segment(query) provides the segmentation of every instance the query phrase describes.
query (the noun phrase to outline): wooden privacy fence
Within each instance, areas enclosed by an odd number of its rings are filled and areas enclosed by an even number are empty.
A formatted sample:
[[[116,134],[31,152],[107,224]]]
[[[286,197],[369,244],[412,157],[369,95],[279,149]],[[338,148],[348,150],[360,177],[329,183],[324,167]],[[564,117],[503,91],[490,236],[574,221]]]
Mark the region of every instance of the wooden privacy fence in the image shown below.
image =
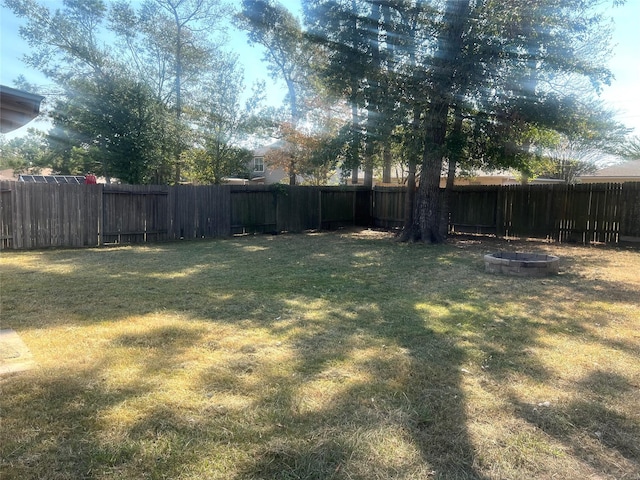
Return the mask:
[[[372,190],[362,187],[215,186],[56,185],[15,182],[0,182],[0,246],[4,249],[95,246],[118,243],[135,243],[226,236],[243,233],[297,232],[312,229],[329,229],[352,225],[393,229],[402,227],[406,189],[401,187],[377,187]],[[504,236],[549,238],[560,241],[620,243],[625,242],[640,242],[640,183],[614,184],[457,187],[450,192],[449,230],[453,232],[492,234]]]
[[[572,242],[585,243],[598,242],[615,244],[623,242],[640,242],[640,183],[616,184],[544,185],[512,186],[497,188],[483,187],[472,187],[453,189],[451,201],[452,205],[450,223],[454,231],[476,231],[480,233],[494,233],[499,236],[547,238],[562,242]]]
[[[240,233],[295,232],[313,229],[329,229],[351,225],[369,226],[371,203],[370,190],[359,187],[338,187],[238,186],[188,186],[74,185],[41,184],[18,182],[0,182],[0,244],[3,249],[20,249],[94,246],[118,243],[136,243],[211,237],[222,237]]]
[[[640,242],[640,183],[614,184],[483,186],[454,187],[450,194],[449,232],[493,234],[497,236],[547,238],[562,242],[574,242],[633,243]],[[374,226],[382,228],[397,228],[402,226],[406,189],[397,187],[374,188],[373,194],[374,202],[372,217]]]

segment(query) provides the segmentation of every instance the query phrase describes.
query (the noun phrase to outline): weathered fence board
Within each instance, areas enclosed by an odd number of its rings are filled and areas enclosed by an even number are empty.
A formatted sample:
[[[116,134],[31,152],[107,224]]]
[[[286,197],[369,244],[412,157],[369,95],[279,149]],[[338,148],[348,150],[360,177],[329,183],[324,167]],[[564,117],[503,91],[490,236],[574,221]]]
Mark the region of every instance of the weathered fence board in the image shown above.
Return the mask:
[[[13,233],[14,229],[13,215],[12,188],[12,182],[2,181],[0,184],[0,249],[9,249],[14,247],[14,237]]]
[[[640,244],[640,182],[636,183],[625,183],[620,196],[621,200],[620,205],[618,208],[620,223],[619,229],[620,233],[619,241],[625,243],[631,243]]]
[[[282,232],[301,232],[305,230],[316,229],[320,228],[321,217],[320,217],[322,197],[323,195],[321,190],[312,188],[296,186],[285,188],[277,188],[278,193],[275,198],[277,213],[277,231]]]
[[[226,236],[242,233],[298,232],[311,229],[332,229],[351,225],[399,228],[403,225],[406,190],[402,187],[385,187],[370,189],[359,187],[219,186],[161,186],[32,184],[19,182],[0,182],[0,248],[26,249],[61,246],[76,247],[118,243],[133,243]],[[450,193],[450,231],[520,237],[542,237],[564,242],[640,243],[640,182],[627,184],[547,185],[497,187],[456,187]]]
[[[1,189],[2,212],[1,217],[2,247],[22,249],[53,247],[77,247],[98,245],[99,241],[98,233],[100,225],[98,205],[101,201],[101,187],[93,185],[41,184],[31,184],[19,182],[2,182]]]
[[[159,241],[168,239],[168,225],[167,206],[168,187],[164,186],[131,185],[109,185],[104,187],[103,196],[103,228],[101,240],[103,244],[120,243],[141,243],[151,241]]]
[[[231,230],[233,234],[253,233],[296,232],[313,229],[331,229],[351,225],[369,225],[370,207],[370,190],[359,187],[346,187],[268,186],[231,186]]]
[[[404,224],[404,204],[407,190],[406,187],[376,187],[373,192],[373,210],[372,214],[374,221],[374,226],[378,228],[389,229],[401,228]]]
[[[460,188],[455,188],[451,191],[450,202],[450,229],[454,232],[487,234],[485,233],[497,234],[498,226],[496,215],[497,213],[498,197],[499,191],[491,187],[472,187],[464,189]]]
[[[165,214],[168,227],[168,239],[187,239],[229,236],[231,231],[230,187],[214,185],[202,186],[181,185],[168,188],[167,206],[168,210],[159,210],[158,215]]]
[[[276,232],[278,227],[277,220],[277,202],[278,192],[274,189],[269,189],[264,186],[231,186],[231,233],[235,234]]]

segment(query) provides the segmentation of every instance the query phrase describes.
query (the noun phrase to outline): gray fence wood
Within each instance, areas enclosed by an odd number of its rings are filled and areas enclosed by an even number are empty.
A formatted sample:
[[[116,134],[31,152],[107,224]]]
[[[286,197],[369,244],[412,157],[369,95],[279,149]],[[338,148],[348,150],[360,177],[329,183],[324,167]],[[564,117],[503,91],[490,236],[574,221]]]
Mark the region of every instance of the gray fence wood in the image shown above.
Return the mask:
[[[332,229],[352,225],[361,225],[368,226],[370,221],[370,190],[362,187],[328,187],[288,186],[283,185],[273,186],[231,186],[231,234],[258,233],[296,232],[314,229]]]
[[[450,231],[467,233],[494,234],[501,236],[548,238],[563,242],[640,243],[640,183],[611,184],[498,186],[475,186],[455,187],[451,192],[449,224]],[[403,212],[404,188],[375,187],[374,192],[374,225],[384,228],[397,228],[403,225]]]
[[[0,248],[5,249],[24,249],[54,247],[79,247],[118,243],[133,243],[226,236],[240,233],[261,233],[298,232],[311,229],[333,229],[349,225],[370,226],[392,229],[403,226],[405,191],[404,187],[385,187],[370,189],[359,187],[219,186],[162,186],[33,184],[20,182],[0,182]],[[620,184],[554,185],[495,187],[455,187],[451,193],[450,231],[508,236],[549,238],[562,242],[640,243],[640,183]]]
[[[179,239],[189,239],[227,236],[231,235],[231,187],[215,185],[201,186],[181,185],[174,187],[164,187],[168,189],[167,204],[167,237],[172,240]]]
[[[140,243],[165,240],[169,238],[168,218],[168,187],[164,186],[130,185],[109,185],[104,187],[102,200],[103,220],[103,230],[101,234],[101,244],[124,243]]]
[[[98,245],[101,225],[100,214],[102,187],[94,185],[34,184],[19,182],[1,182],[0,188],[1,194],[0,198],[2,214],[0,216],[3,248],[27,249],[51,247],[78,247]]]
[[[12,205],[13,207],[12,196],[12,182],[2,181],[0,184],[0,248],[5,249],[14,248],[13,235],[14,227]]]

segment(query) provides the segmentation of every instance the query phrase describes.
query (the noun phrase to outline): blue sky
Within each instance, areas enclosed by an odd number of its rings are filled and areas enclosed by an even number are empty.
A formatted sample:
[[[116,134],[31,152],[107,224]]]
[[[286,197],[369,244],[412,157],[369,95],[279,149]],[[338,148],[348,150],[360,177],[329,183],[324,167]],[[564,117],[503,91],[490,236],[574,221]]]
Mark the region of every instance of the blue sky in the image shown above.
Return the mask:
[[[616,78],[612,85],[604,90],[602,97],[609,105],[619,112],[618,119],[630,128],[635,128],[634,134],[640,136],[640,0],[627,0],[626,4],[611,10],[610,14],[614,18],[615,26],[613,41],[615,45],[614,54],[610,62],[610,66]],[[28,52],[28,47],[18,34],[18,28],[21,21],[2,5],[0,12],[0,84],[11,86],[18,75],[23,74],[29,82],[39,85],[46,85],[47,81],[37,72],[27,69],[21,61],[22,56]],[[253,79],[265,79],[268,86],[267,95],[270,103],[279,104],[284,97],[284,87],[268,77],[265,69],[261,62],[262,53],[259,47],[249,48],[243,33],[237,33],[232,36],[232,48],[239,52],[244,65],[248,89]],[[300,11],[300,0],[280,0],[293,11]],[[59,4],[60,0],[48,0],[52,5]],[[25,126],[14,133],[15,135],[27,130]]]

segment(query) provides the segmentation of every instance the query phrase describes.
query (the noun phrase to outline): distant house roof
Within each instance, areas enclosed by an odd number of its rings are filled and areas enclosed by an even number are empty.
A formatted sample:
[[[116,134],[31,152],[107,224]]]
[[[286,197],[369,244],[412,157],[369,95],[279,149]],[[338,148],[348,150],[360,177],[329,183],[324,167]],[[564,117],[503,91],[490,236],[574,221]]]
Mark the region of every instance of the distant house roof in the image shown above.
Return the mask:
[[[45,97],[19,90],[2,85],[0,85],[0,133],[7,133],[23,126],[39,115],[41,101]]]
[[[18,178],[18,182],[33,183],[65,184],[85,184],[85,176],[61,175],[42,175],[20,174]]]
[[[640,160],[632,160],[604,168],[590,175],[584,175],[580,176],[580,180],[585,183],[606,182],[640,182]]]
[[[253,157],[264,157],[268,152],[282,148],[285,144],[285,142],[281,140],[279,140],[267,145],[261,146],[257,148],[253,151]]]

